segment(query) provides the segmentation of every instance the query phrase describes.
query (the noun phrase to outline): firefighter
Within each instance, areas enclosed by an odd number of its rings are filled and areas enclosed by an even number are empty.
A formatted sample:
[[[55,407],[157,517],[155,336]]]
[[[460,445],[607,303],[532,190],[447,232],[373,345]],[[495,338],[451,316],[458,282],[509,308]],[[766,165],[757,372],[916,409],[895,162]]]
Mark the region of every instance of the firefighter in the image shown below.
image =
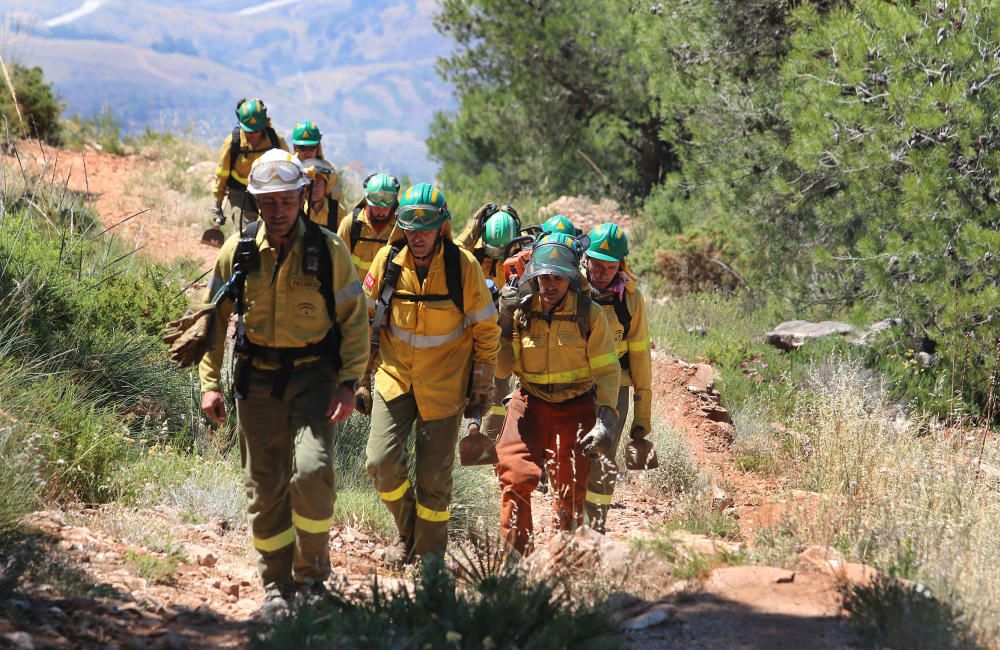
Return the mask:
[[[339,223],[347,214],[340,178],[334,166],[325,160],[321,143],[323,135],[314,121],[298,121],[294,127],[292,137],[292,144],[294,152],[308,170],[312,161],[322,161],[324,169],[322,181],[325,186],[324,191],[320,193],[315,191],[317,178],[314,178],[314,184],[313,197],[318,194],[327,198],[327,212],[337,214],[335,219],[314,220],[335,232]]]
[[[339,183],[337,174],[332,164],[325,160],[319,159],[307,159],[302,162],[311,181],[306,199],[304,208],[310,220],[332,231],[336,231],[340,218],[346,214],[339,201],[331,197],[329,190],[332,184]],[[338,189],[336,193],[342,198],[342,192]]]
[[[396,219],[404,238],[378,251],[363,284],[373,314],[372,355],[378,359],[373,392],[364,383],[359,390],[358,403],[371,409],[371,428],[367,449],[367,466],[380,497],[394,517],[400,539],[385,555],[386,564],[397,565],[430,555],[442,556],[446,548],[455,450],[462,414],[482,413],[488,406],[495,369],[499,332],[496,310],[476,259],[451,241],[450,214],[443,193],[434,185],[423,183],[407,189],[399,203]],[[410,484],[407,462],[407,442],[415,426],[415,486]]]
[[[220,150],[220,160],[216,172],[217,181],[214,193],[215,203],[213,210],[215,225],[225,225],[226,219],[222,209],[223,200],[228,197],[230,208],[240,211],[241,218],[248,222],[257,219],[258,209],[253,195],[247,192],[247,177],[254,161],[271,149],[288,150],[286,142],[271,126],[266,107],[260,99],[246,98],[237,103],[236,115],[238,119],[238,125],[224,141]]]
[[[400,185],[396,177],[385,173],[375,173],[364,179],[364,196],[354,208],[350,219],[342,220],[337,234],[348,244],[359,278],[365,278],[376,255],[388,242],[394,230]]]
[[[308,181],[299,159],[278,148],[261,155],[249,172],[249,190],[259,202],[262,220],[249,224],[242,235],[229,238],[220,251],[205,301],[219,304],[212,342],[199,367],[203,410],[210,419],[221,424],[227,418],[220,380],[229,315],[236,313],[234,388],[241,462],[249,497],[248,516],[266,598],[262,611],[266,617],[285,609],[292,594],[322,594],[329,572],[328,537],[335,497],[333,466],[335,425],[349,417],[354,407],[354,396],[369,356],[369,326],[365,300],[344,243],[337,236],[302,218],[303,190]]]
[[[616,405],[621,372],[604,310],[590,299],[588,292],[581,289],[580,265],[581,245],[575,238],[560,233],[539,239],[517,287],[505,286],[500,299],[501,346],[497,374],[513,371],[521,383],[509,402],[497,450],[499,461],[497,468],[501,491],[501,534],[506,548],[521,556],[531,552],[532,540],[531,494],[545,471],[554,489],[557,528],[569,531],[582,524],[590,460],[609,450],[617,420]]]
[[[611,329],[621,372],[621,381],[617,397],[618,418],[612,443],[607,452],[591,462],[585,505],[587,524],[598,532],[605,533],[607,516],[618,475],[617,452],[631,400],[635,404],[633,421],[630,433],[631,440],[643,440],[651,431],[651,411],[652,381],[651,358],[645,302],[636,277],[627,269],[628,238],[618,225],[606,222],[591,231],[589,245],[584,258],[584,269],[591,288],[592,299],[603,308]]]

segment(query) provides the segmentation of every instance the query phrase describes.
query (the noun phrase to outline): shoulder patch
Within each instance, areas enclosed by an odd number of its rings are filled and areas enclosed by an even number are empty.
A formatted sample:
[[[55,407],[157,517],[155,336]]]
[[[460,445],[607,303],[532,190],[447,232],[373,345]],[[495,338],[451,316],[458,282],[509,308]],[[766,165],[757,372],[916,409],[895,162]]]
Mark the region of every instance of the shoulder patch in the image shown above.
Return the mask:
[[[373,274],[369,271],[364,281],[364,287],[369,290],[373,289],[375,285],[375,278]]]

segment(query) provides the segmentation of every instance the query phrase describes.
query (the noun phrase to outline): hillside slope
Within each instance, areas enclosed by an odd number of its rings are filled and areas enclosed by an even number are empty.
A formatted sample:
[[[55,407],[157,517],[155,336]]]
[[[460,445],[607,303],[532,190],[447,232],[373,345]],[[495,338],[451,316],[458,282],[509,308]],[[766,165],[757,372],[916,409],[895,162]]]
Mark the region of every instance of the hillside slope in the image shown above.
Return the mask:
[[[435,3],[427,0],[385,0],[365,3],[345,1],[318,3],[278,2],[79,2],[72,0],[12,3],[8,18],[22,30],[6,39],[4,56],[31,65],[40,65],[66,101],[68,114],[90,115],[109,105],[130,130],[153,129],[175,131],[194,126],[196,137],[215,143],[232,126],[234,101],[243,96],[259,96],[269,104],[276,128],[287,133],[298,119],[315,119],[327,133],[328,154],[341,163],[358,159],[368,168],[387,167],[399,175],[432,176],[435,167],[428,162],[423,140],[434,112],[453,106],[452,92],[435,77],[435,58],[447,53],[451,44],[435,32],[432,22]]]

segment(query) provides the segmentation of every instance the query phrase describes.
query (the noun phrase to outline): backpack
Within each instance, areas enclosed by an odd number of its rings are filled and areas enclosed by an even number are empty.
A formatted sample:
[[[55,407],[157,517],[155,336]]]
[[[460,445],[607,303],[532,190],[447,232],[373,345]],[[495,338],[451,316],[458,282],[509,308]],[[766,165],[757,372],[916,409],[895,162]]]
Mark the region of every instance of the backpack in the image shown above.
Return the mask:
[[[574,288],[578,297],[576,313],[571,315],[563,314],[551,314],[547,312],[526,309],[530,304],[533,293],[531,283],[526,283],[518,286],[518,309],[527,321],[536,318],[540,318],[551,324],[554,321],[575,321],[584,342],[588,342],[591,330],[590,325],[590,313],[593,300],[589,294],[578,287]],[[511,327],[501,327],[501,336],[509,340],[513,340],[513,323],[516,318],[511,321]]]
[[[395,294],[402,266],[394,262],[395,256],[406,246],[405,242],[398,242],[390,248],[375,310],[371,333],[371,343],[372,355],[376,355],[380,345],[380,332],[386,321],[391,301]],[[406,300],[417,301],[428,301],[451,300],[461,313],[465,314],[464,297],[461,272],[461,253],[459,247],[447,237],[442,242],[447,290],[448,294],[438,295],[407,296]]]
[[[598,304],[611,304],[615,312],[617,320],[622,324],[623,328],[622,340],[624,340],[629,334],[632,317],[626,301],[615,292],[610,303],[598,301]],[[618,358],[622,370],[628,370],[630,366],[629,356],[627,353]]]
[[[250,342],[246,335],[243,316],[245,311],[244,294],[246,274],[260,268],[260,255],[256,240],[262,221],[254,221],[246,226],[237,245],[234,257],[234,276],[239,276],[235,294],[235,306],[237,317],[235,340],[235,351],[246,357],[246,361],[238,366],[234,381],[237,397],[244,399],[248,395],[250,373],[253,356],[276,353],[280,367],[276,372],[272,386],[272,397],[281,399],[290,380],[295,359],[311,356],[326,356],[338,372],[342,365],[340,347],[342,336],[336,316],[336,303],[332,285],[332,260],[327,242],[327,238],[320,226],[302,214],[306,226],[302,264],[304,273],[315,276],[319,282],[319,292],[323,296],[331,326],[329,333],[322,341],[297,348],[266,348]]]
[[[357,218],[363,209],[363,205],[358,205],[353,209],[352,220],[349,235],[349,247],[352,254],[358,242],[361,241],[384,244],[388,242],[388,233],[386,239],[363,237],[361,235],[362,229],[364,224]]]
[[[245,191],[247,186],[233,178],[232,174],[235,167],[236,159],[241,151],[240,140],[240,136],[241,128],[238,126],[233,128],[229,153],[229,177],[227,183],[231,188]],[[272,148],[279,148],[279,140],[276,132],[270,125],[269,121],[265,131]]]

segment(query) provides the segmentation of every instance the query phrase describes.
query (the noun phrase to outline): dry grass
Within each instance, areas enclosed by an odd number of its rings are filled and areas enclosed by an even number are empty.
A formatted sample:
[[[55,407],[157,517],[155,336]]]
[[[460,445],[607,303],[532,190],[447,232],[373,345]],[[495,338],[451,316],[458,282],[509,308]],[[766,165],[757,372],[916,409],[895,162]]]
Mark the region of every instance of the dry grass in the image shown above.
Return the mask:
[[[822,494],[817,509],[795,513],[780,527],[765,533],[766,546],[776,551],[791,542],[834,546],[853,559],[872,564],[892,575],[920,582],[964,624],[985,638],[995,638],[1000,630],[1000,481],[994,475],[976,475],[982,429],[946,429],[927,419],[907,418],[898,407],[886,402],[884,388],[854,360],[834,356],[826,363],[812,367],[805,390],[814,398],[802,400],[792,415],[792,423],[804,443],[785,458],[793,485]],[[1000,464],[1000,451],[994,431],[987,441],[983,461],[993,468]]]

